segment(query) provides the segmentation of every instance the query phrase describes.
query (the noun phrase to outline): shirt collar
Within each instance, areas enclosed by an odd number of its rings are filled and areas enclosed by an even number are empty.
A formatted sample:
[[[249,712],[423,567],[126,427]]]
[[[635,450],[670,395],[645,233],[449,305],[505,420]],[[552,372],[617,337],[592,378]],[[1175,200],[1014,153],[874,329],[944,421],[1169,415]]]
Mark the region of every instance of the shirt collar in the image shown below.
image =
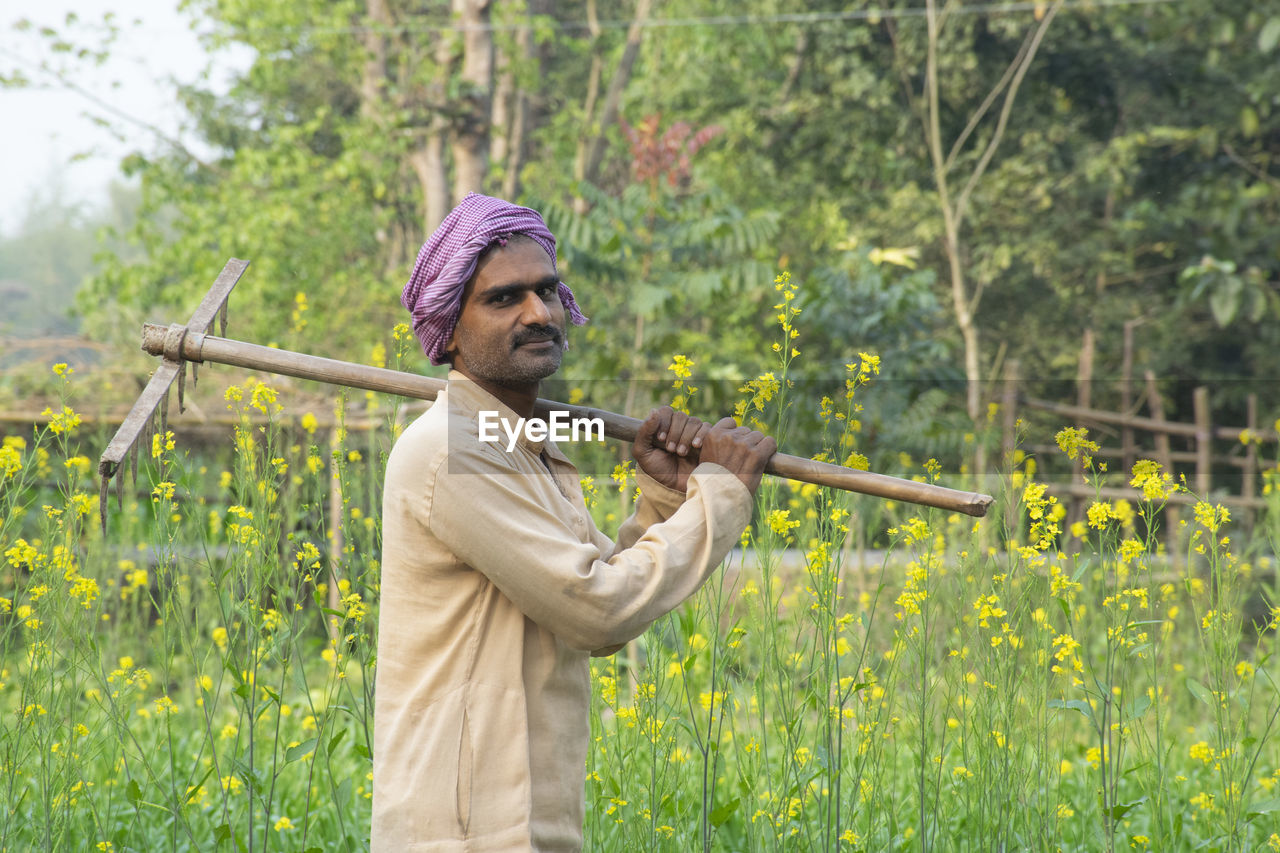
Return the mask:
[[[499,419],[513,428],[520,422],[520,415],[477,383],[457,370],[449,370],[447,400],[451,413],[461,414],[476,421],[481,411],[496,412]],[[524,429],[520,428],[516,445],[538,457],[545,451],[548,455],[563,461],[568,461],[551,441],[531,441]],[[507,434],[503,428],[499,427],[502,448],[506,448]]]

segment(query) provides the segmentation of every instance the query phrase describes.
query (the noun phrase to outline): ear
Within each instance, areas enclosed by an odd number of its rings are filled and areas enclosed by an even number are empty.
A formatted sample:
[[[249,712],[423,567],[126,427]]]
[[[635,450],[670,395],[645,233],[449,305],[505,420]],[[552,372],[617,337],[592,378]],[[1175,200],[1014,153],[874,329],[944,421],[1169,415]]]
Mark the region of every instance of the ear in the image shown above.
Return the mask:
[[[452,366],[458,352],[457,335],[457,325],[454,329],[445,345],[443,354],[446,362]]]

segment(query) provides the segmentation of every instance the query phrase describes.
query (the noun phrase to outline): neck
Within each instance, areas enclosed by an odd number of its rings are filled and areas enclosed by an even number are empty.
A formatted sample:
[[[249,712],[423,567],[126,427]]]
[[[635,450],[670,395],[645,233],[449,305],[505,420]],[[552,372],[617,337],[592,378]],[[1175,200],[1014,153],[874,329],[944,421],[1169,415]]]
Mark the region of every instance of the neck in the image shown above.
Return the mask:
[[[540,385],[537,381],[530,383],[501,383],[493,380],[472,376],[463,366],[457,366],[458,371],[511,409],[519,416],[527,419],[533,416]]]

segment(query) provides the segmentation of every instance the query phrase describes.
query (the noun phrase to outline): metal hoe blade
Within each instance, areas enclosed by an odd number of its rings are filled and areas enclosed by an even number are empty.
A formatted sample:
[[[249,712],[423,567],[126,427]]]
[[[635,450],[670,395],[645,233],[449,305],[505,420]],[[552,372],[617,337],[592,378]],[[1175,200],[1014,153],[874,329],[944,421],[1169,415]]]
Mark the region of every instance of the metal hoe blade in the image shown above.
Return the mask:
[[[179,386],[179,410],[184,412],[185,371],[186,361],[181,354],[183,341],[189,329],[204,334],[211,331],[215,318],[220,320],[219,331],[225,336],[229,295],[249,265],[249,261],[232,258],[228,261],[186,325],[171,325],[166,335],[162,363],[156,370],[101,457],[99,465],[100,489],[100,522],[105,533],[109,483],[128,456],[133,480],[136,486],[139,447],[153,432],[154,417],[159,413],[158,431],[162,436],[166,428],[169,391],[176,378]],[[116,481],[117,506],[122,508],[123,476]],[[193,383],[197,380],[196,367],[192,364]]]

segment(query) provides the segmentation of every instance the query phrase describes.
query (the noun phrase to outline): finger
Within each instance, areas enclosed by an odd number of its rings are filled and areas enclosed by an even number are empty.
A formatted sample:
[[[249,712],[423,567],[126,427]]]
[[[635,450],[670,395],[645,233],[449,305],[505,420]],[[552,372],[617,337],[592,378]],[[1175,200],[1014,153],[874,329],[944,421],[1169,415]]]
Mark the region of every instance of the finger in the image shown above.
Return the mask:
[[[636,443],[646,447],[655,446],[665,440],[672,412],[671,408],[664,406],[653,409],[641,426],[637,433]]]
[[[693,443],[703,425],[700,419],[690,416],[686,421],[676,440],[677,444],[676,453],[681,456],[685,456],[689,452],[690,448],[695,446]],[[674,427],[673,429],[673,435],[675,435]]]
[[[689,419],[687,414],[667,407],[670,412],[670,423],[665,435],[660,437],[660,441],[665,441],[665,446],[668,452],[676,452],[684,429]]]
[[[701,448],[707,435],[712,430],[712,425],[708,423],[700,421],[698,431],[691,440],[690,445],[695,448]]]
[[[714,426],[717,429],[732,429],[738,426],[737,421],[732,417],[727,416],[719,420]]]

